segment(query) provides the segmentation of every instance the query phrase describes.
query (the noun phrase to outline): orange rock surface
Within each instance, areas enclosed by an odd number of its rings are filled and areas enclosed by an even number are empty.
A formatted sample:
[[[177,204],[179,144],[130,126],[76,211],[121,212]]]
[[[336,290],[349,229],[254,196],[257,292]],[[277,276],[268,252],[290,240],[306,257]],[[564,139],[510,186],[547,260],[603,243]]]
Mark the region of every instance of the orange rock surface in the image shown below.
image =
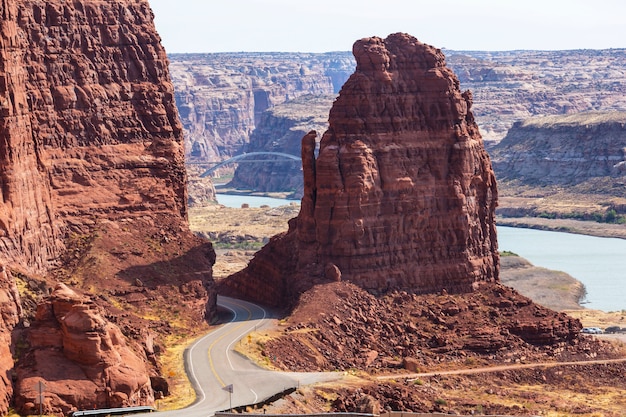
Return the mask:
[[[44,405],[47,413],[62,413],[66,416],[71,410],[91,408],[95,405],[110,407],[153,404],[154,398],[146,362],[126,342],[121,330],[104,318],[104,313],[88,298],[80,296],[65,285],[59,284],[49,298],[38,306],[36,319],[29,334],[29,351],[25,357],[27,364],[20,367],[17,373],[17,389],[16,406],[24,414],[38,414],[36,383],[43,380],[46,387]],[[65,371],[60,379],[59,367]]]

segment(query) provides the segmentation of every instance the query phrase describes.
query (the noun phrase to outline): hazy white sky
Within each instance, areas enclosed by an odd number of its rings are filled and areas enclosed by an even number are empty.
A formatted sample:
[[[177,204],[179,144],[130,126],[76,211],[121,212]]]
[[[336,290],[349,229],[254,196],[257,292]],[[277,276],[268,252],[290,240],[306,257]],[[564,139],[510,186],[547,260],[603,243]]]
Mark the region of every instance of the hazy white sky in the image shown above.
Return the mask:
[[[626,1],[620,0],[317,0],[149,0],[156,17],[156,25],[168,52],[229,52],[250,51],[321,52],[350,50],[355,40],[370,36],[384,37],[393,32],[407,32],[424,42],[440,48],[463,50],[564,49],[626,48]]]

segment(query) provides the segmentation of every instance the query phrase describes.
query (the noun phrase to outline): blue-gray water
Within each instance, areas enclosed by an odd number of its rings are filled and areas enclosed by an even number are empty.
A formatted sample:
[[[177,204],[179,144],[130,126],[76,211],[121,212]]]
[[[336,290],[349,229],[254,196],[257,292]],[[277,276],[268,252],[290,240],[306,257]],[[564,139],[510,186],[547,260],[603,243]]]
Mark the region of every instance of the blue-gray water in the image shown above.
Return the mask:
[[[498,226],[499,250],[514,252],[538,266],[566,272],[583,283],[587,290],[587,295],[585,307],[607,311],[615,311],[626,310],[626,239],[603,238],[565,233]],[[241,196],[218,194],[218,202],[226,206],[239,208],[244,202],[253,207],[264,205],[274,207],[300,201],[261,197]]]
[[[299,204],[301,200],[290,200],[266,197],[262,197],[242,195],[219,194],[218,192],[217,197],[218,203],[228,207],[241,208],[242,204],[247,204],[251,207],[258,207],[265,205],[272,207],[277,207],[283,205],[288,205],[294,202]]]
[[[626,240],[613,238],[603,238],[565,233],[517,228],[504,227],[498,226],[498,239],[500,251],[508,250],[516,253],[538,266],[566,272],[583,283],[587,290],[587,295],[585,307],[607,311],[615,311],[626,310]]]

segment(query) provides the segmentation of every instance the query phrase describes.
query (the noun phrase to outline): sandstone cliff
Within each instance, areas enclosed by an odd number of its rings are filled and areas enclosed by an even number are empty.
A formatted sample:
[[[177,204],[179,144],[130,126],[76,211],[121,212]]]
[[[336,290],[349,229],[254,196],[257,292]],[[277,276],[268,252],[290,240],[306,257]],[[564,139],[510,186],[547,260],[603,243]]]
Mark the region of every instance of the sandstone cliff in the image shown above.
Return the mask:
[[[418,294],[446,290],[452,292],[470,291],[480,281],[497,281],[499,264],[494,216],[497,194],[494,174],[471,111],[471,92],[461,94],[458,80],[446,66],[442,52],[405,34],[394,34],[385,39],[371,38],[358,41],[352,49],[357,61],[357,69],[344,86],[330,113],[328,130],[322,137],[319,156],[315,156],[315,131],[304,137],[302,148],[304,191],[301,210],[286,234],[277,236],[255,256],[248,267],[224,282],[224,289],[256,300],[278,304],[291,301],[301,292],[317,282],[347,280],[377,294],[399,288]]]
[[[250,137],[250,143],[245,147],[248,152],[264,151],[269,152],[281,152],[299,156],[302,137],[311,130],[324,131],[328,128],[328,110],[331,106],[336,96],[314,96],[306,95],[266,110],[261,116],[256,127]],[[293,197],[301,198],[303,189],[302,174],[302,165],[299,161],[281,159],[273,162],[277,158],[271,156],[256,158],[270,161],[261,163],[240,163],[229,186],[257,191],[276,192],[291,192]]]
[[[4,262],[20,262],[23,267],[45,270],[61,248],[59,230],[70,217],[84,218],[96,213],[147,211],[165,211],[175,213],[184,219],[186,212],[186,199],[182,128],[178,118],[167,68],[168,62],[152,24],[152,14],[146,1],[119,1],[108,3],[93,1],[73,4],[33,1],[3,2],[2,39],[2,134],[2,162],[3,199],[1,224]]]
[[[336,94],[354,68],[354,63],[347,52],[321,54],[303,53],[231,53],[209,54],[170,54],[172,77],[176,90],[176,99],[185,131],[187,154],[190,161],[213,161],[225,159],[242,152],[264,111],[282,103],[306,95],[327,95]]]
[[[183,137],[168,69],[168,61],[154,27],[152,12],[146,0],[79,1],[5,0],[0,3],[0,182],[0,262],[35,290],[35,294],[22,295],[29,307],[58,279],[81,290],[102,295],[98,302],[121,324],[127,336],[138,334],[142,325],[134,313],[141,307],[143,315],[155,309],[182,308],[192,324],[214,314],[215,295],[211,273],[214,253],[210,245],[194,237],[188,229]],[[6,342],[17,319],[19,300],[12,274],[2,274],[3,312],[2,337]],[[0,355],[4,384],[0,383],[0,399],[9,398],[12,358],[3,351]],[[74,374],[65,374],[62,362],[54,361],[47,366],[56,368],[57,387],[71,383]],[[127,312],[113,312],[114,301],[107,297],[125,297]],[[160,306],[147,304],[159,294],[169,301]],[[168,314],[154,315],[163,319],[155,327],[162,330]],[[136,373],[138,378],[146,378],[148,367]],[[18,396],[22,396],[28,387],[18,386]],[[0,412],[6,411],[7,401],[0,401]],[[147,340],[138,335],[137,340],[146,346]],[[23,315],[31,320],[31,307]],[[117,374],[109,375],[113,386]]]
[[[529,185],[542,186],[554,184],[572,186],[596,177],[607,177],[607,186],[611,193],[615,193],[614,187],[609,187],[611,177],[623,180],[626,173],[626,113],[622,112],[605,113],[595,112],[574,114],[566,116],[556,116],[538,117],[515,123],[504,139],[492,149],[494,167],[500,180],[517,180]]]

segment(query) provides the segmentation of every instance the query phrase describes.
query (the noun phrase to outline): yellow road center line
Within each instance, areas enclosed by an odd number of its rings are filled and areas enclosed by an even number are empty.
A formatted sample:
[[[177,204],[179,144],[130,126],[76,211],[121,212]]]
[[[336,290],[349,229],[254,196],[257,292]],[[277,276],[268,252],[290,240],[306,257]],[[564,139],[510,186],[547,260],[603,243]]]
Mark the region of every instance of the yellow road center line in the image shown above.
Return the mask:
[[[246,324],[246,321],[243,321],[238,325],[234,327],[227,332],[226,332],[218,338],[209,346],[208,351],[209,364],[212,372],[220,385],[223,387],[227,386],[218,374],[214,366],[212,355],[212,351],[215,345],[225,337],[231,334]],[[232,303],[244,309],[248,312],[248,316],[246,320],[250,320],[252,316],[252,311],[242,304]]]

